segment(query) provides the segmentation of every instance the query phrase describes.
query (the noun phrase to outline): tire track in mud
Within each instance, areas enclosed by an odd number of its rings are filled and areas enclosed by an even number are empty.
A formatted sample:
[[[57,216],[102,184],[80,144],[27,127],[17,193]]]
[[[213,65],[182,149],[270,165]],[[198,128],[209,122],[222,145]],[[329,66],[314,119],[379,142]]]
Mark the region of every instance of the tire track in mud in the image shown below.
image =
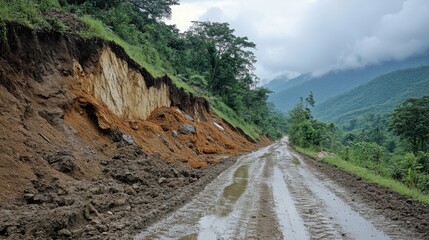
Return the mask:
[[[290,154],[283,154],[278,148],[286,146],[281,145],[276,149],[275,162],[279,167],[284,175],[284,181],[286,182],[290,192],[295,201],[294,202],[300,213],[304,221],[305,226],[309,232],[310,239],[343,239],[336,229],[340,229],[340,226],[335,226],[332,222],[332,218],[329,218],[324,211],[324,207],[321,200],[315,197],[311,191],[304,183],[303,178],[299,173],[298,169],[301,162],[297,159],[293,159]]]
[[[279,225],[272,207],[274,203],[272,188],[270,182],[270,178],[273,173],[273,167],[272,152],[273,148],[271,147],[268,152],[261,157],[259,161],[264,161],[264,166],[262,176],[262,180],[259,188],[260,196],[258,200],[258,206],[254,206],[258,213],[254,216],[252,216],[252,222],[249,226],[245,239],[283,239],[283,236],[280,230]]]
[[[282,140],[277,146],[276,153],[277,161],[282,170],[295,203],[303,218],[311,239],[407,239],[408,235],[391,225],[391,221],[387,221],[382,216],[371,214],[362,214],[362,212],[373,212],[375,210],[363,204],[359,206],[355,200],[359,197],[338,185],[322,173],[320,173],[306,164],[301,157],[289,151],[287,141]]]

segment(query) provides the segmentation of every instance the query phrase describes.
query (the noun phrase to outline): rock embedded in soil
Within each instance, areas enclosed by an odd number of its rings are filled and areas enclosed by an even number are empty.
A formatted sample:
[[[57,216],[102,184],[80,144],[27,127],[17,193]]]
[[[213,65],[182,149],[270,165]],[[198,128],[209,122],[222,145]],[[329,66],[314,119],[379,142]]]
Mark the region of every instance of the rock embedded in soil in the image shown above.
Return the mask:
[[[187,124],[182,124],[179,128],[179,132],[183,134],[195,134],[196,132],[196,128],[194,126]]]
[[[134,141],[133,137],[127,134],[122,134],[122,138],[125,143],[129,145],[134,145]]]
[[[73,156],[71,152],[67,151],[58,151],[58,152],[46,154],[45,158],[52,167],[57,170],[61,172],[67,173],[72,172],[75,168],[76,167],[75,162],[76,161],[74,156]]]
[[[193,122],[194,122],[194,118],[191,116],[187,114],[185,114],[185,117],[189,120]]]
[[[58,231],[58,235],[60,236],[67,237],[71,237],[72,235],[72,233],[67,229],[62,229]]]
[[[125,193],[129,195],[135,196],[137,194],[136,190],[132,187],[131,186],[127,186],[124,190]]]

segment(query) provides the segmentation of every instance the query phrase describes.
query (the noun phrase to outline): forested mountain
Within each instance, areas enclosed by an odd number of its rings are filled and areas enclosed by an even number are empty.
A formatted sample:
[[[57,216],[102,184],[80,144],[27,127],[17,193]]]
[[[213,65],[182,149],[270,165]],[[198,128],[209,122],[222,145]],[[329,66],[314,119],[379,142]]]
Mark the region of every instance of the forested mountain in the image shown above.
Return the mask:
[[[429,65],[420,67],[398,70],[378,77],[364,85],[358,87],[346,93],[330,99],[317,106],[314,110],[314,115],[322,120],[335,122],[341,125],[349,122],[349,121],[358,117],[363,117],[371,113],[378,114],[384,114],[392,111],[394,107],[406,99],[412,97],[420,97],[425,95],[429,95]]]
[[[330,98],[336,96],[354,88],[371,80],[378,76],[400,69],[421,66],[429,63],[429,51],[424,54],[402,61],[397,62],[393,61],[384,63],[383,64],[370,66],[361,69],[345,70],[347,71],[330,72],[324,75],[318,77],[314,77],[310,80],[304,82],[294,86],[290,85],[296,81],[294,79],[284,82],[284,84],[276,84],[276,89],[283,89],[285,90],[275,92],[269,96],[269,101],[273,102],[278,110],[286,112],[294,107],[298,102],[300,96],[307,96],[310,91],[313,91],[317,103],[321,103]],[[270,88],[268,83],[266,87]]]
[[[282,75],[275,78],[265,85],[263,86],[274,92],[279,92],[298,85],[303,83],[314,78],[309,74],[304,74],[294,78],[289,78],[285,75]]]

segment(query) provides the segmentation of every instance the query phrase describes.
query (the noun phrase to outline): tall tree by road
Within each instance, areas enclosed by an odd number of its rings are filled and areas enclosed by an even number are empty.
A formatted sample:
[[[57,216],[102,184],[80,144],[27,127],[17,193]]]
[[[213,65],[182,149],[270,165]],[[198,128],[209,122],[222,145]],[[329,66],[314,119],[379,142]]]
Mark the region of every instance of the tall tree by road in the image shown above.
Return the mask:
[[[392,114],[390,126],[394,133],[398,135],[403,139],[407,140],[412,146],[413,152],[416,153],[419,151],[425,151],[428,142],[429,136],[429,96],[425,96],[421,98],[411,98],[407,100],[396,108]]]

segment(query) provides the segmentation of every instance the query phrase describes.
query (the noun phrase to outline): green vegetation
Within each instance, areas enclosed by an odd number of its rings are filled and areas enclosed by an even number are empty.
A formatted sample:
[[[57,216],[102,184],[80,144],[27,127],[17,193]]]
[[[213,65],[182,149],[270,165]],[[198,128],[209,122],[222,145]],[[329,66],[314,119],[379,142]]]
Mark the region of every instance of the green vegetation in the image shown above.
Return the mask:
[[[396,108],[392,115],[391,127],[394,132],[402,138],[407,140],[411,143],[413,151],[415,154],[421,151],[426,151],[429,138],[429,96],[426,96],[419,99],[415,98],[411,98],[407,100]]]
[[[362,177],[367,180],[389,188],[399,193],[416,199],[429,205],[429,155],[427,151],[429,134],[428,128],[429,112],[429,97],[412,98],[397,106],[393,114],[382,121],[380,114],[376,124],[366,131],[362,129],[358,132],[338,129],[332,124],[326,124],[314,119],[309,108],[311,96],[305,100],[306,105],[302,102],[289,112],[288,121],[288,131],[290,141],[298,151],[313,157],[320,151],[334,152],[333,156],[323,157],[323,161]],[[401,139],[394,135],[399,135]]]
[[[61,7],[57,0],[37,0],[33,1],[27,0],[0,0],[0,22],[5,20],[18,22],[22,24],[31,28],[35,28],[39,29],[43,28],[47,29],[51,29],[52,27],[48,21],[43,15],[43,11],[50,9],[57,9]]]
[[[65,15],[75,14],[87,25],[74,33],[86,38],[99,38],[112,41],[123,47],[129,56],[156,77],[168,75],[176,85],[196,95],[216,100],[211,102],[214,111],[233,125],[241,129],[253,139],[257,139],[261,135],[267,135],[275,139],[280,138],[284,129],[284,115],[277,113],[267,101],[270,91],[265,88],[257,87],[258,79],[254,73],[254,65],[256,61],[254,54],[255,44],[246,37],[235,36],[235,31],[227,23],[205,22],[196,22],[186,33],[180,33],[176,27],[165,24],[162,20],[171,16],[171,6],[179,4],[178,0],[15,0],[10,1],[0,0],[0,21],[14,21],[35,29],[43,28],[59,31],[72,31],[72,26],[58,18],[47,17],[50,10],[54,9],[59,13]]]
[[[293,109],[289,111],[287,119],[289,139],[291,143],[296,146],[307,147],[315,146],[321,148],[328,148],[332,147],[335,135],[335,125],[331,123],[332,124],[327,124],[317,120],[318,119],[314,119],[311,113],[310,107],[314,107],[315,101],[312,92],[305,100],[305,106],[304,101],[301,97],[301,101]]]

